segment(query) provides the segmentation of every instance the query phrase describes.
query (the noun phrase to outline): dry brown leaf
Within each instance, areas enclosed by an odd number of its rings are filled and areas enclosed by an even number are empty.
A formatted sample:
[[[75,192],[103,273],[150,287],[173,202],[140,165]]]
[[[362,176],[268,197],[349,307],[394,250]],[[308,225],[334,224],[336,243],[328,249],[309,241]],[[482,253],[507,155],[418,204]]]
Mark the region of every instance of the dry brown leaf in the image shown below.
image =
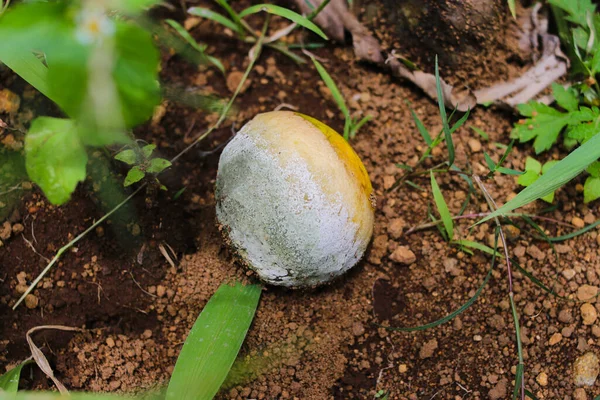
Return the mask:
[[[46,376],[52,380],[62,395],[68,395],[69,393],[65,386],[54,376],[54,373],[47,359],[41,350],[32,340],[31,335],[36,332],[42,330],[51,329],[67,331],[82,331],[82,329],[58,325],[45,325],[32,328],[27,332],[26,337],[33,359]]]

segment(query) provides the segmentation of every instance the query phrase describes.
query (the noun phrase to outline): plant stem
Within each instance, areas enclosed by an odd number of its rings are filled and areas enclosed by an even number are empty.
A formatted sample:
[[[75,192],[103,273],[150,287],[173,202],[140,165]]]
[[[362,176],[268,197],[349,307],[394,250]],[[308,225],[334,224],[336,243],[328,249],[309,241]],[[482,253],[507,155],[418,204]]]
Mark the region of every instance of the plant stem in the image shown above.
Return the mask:
[[[505,255],[507,270],[509,290],[509,297],[511,305],[511,309],[516,332],[516,339],[519,363],[517,369],[517,377],[516,382],[519,382],[519,373],[521,374],[520,385],[521,399],[525,400],[524,373],[524,366],[520,333],[519,317],[514,302],[513,279],[510,258],[508,252],[508,247],[506,239],[500,223],[498,217],[493,217],[499,233]],[[473,174],[473,179],[477,184],[481,190],[491,211],[494,212],[498,208],[493,198],[484,185],[479,176]]]

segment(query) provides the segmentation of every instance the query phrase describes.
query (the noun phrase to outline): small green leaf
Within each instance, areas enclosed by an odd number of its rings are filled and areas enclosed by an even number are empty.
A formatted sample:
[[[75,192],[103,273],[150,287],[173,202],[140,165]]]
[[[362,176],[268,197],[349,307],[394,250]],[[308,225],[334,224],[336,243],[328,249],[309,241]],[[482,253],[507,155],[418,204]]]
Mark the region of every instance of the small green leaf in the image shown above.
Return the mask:
[[[9,393],[17,393],[19,384],[21,371],[24,366],[32,362],[33,361],[29,360],[22,363],[8,371],[4,374],[0,376],[0,395],[3,391]]]
[[[301,15],[286,8],[270,4],[260,4],[251,6],[242,11],[239,15],[240,18],[244,18],[245,16],[263,11],[286,18],[314,32],[326,40],[328,39],[324,32],[319,27],[309,20]]]
[[[589,176],[586,180],[584,186],[584,203],[588,203],[597,199],[600,198],[600,178],[598,177]]]
[[[428,131],[416,113],[411,107],[410,110],[414,122],[419,132],[423,138],[426,144],[429,146],[431,145],[433,141]]]
[[[212,20],[230,29],[239,35],[243,34],[243,30],[232,20],[224,16],[209,9],[200,7],[192,7],[188,9],[188,13],[192,15],[201,17]]]
[[[261,292],[261,287],[257,285],[244,286],[238,283],[234,286],[222,284],[206,305],[191,330],[177,360],[166,394],[166,400],[210,400],[215,396],[228,374],[242,345],[254,316]]]
[[[542,166],[540,162],[535,159],[531,157],[527,157],[526,159],[526,163],[525,170],[528,171],[532,171],[539,175],[542,171]]]
[[[131,149],[127,149],[118,153],[114,158],[119,161],[121,161],[129,165],[134,165],[137,161],[136,153],[132,150]]]
[[[579,102],[577,98],[571,89],[572,88],[564,88],[562,85],[555,83],[552,84],[553,95],[558,105],[568,111],[578,111]]]
[[[495,163],[488,154],[487,152],[484,152],[484,157],[489,168],[490,172],[494,172],[496,169],[496,165]]]
[[[131,185],[143,179],[145,175],[145,173],[138,167],[140,166],[133,166],[129,171],[124,181],[124,186],[126,187]]]
[[[521,175],[520,175],[517,181],[519,185],[527,187],[537,180],[540,176],[539,174],[532,170],[527,170]]]
[[[433,195],[435,203],[443,223],[445,229],[448,236],[449,240],[452,240],[454,235],[452,218],[445,200],[443,196],[432,171],[430,171],[430,175]]]
[[[470,128],[482,137],[483,139],[488,140],[489,140],[489,136],[486,132],[479,128],[474,126],[470,126]]]
[[[532,202],[551,193],[578,175],[590,165],[595,162],[600,158],[600,135],[596,135],[561,160],[535,182],[531,185],[520,192],[517,196],[489,215],[478,222],[479,224],[496,217],[503,215]]]
[[[446,141],[446,145],[448,149],[449,156],[448,163],[450,167],[454,163],[455,155],[455,151],[451,133],[446,112],[443,93],[441,85],[441,80],[439,74],[438,58],[436,54],[435,61],[435,74],[437,93],[438,106],[442,122],[442,125]]]
[[[594,15],[596,6],[589,0],[549,0],[549,3],[556,6],[560,8],[570,15],[566,19],[577,24],[581,26],[587,26],[587,19],[588,15]]]
[[[145,145],[142,149],[142,152],[144,156],[144,158],[148,159],[156,148],[156,145],[154,144],[147,144],[149,145]]]
[[[559,162],[559,160],[553,160],[546,162],[543,166],[541,170],[541,174],[544,174],[548,172],[553,166]]]
[[[500,166],[501,167],[497,167],[496,171],[507,175],[519,176],[523,174],[523,172],[508,168]]]
[[[596,178],[600,178],[600,161],[596,161],[590,165],[586,170],[591,176]]]
[[[155,158],[150,161],[150,164],[148,168],[146,168],[146,172],[150,173],[157,174],[161,172],[172,165],[171,162],[165,159],[161,158]]]
[[[39,117],[33,121],[25,139],[26,168],[29,176],[35,183],[39,185],[48,199],[54,204],[62,204],[68,201],[77,184],[85,179],[86,175],[87,153],[79,138],[75,125],[72,120],[44,117]]]
[[[205,52],[207,46],[198,44],[196,40],[191,36],[187,30],[177,22],[171,19],[167,19],[166,22],[177,31],[178,34],[182,37],[197,51],[200,56],[199,63],[206,64],[212,64],[215,66],[223,73],[225,72],[224,66],[222,64],[219,60],[213,57],[207,55]]]
[[[512,17],[516,19],[516,9],[515,0],[508,0],[508,3],[509,9],[511,13]]]

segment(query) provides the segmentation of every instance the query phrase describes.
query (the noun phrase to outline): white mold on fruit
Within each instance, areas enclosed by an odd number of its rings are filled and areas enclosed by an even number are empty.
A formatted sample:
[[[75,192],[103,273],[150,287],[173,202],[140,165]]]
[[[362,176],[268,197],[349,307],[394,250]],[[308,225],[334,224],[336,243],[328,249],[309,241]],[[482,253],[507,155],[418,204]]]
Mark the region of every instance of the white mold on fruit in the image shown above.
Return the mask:
[[[343,138],[325,125],[309,117],[297,113],[278,111],[258,115],[244,126],[225,148],[220,158],[216,183],[217,218],[237,254],[267,283],[291,287],[316,286],[327,282],[351,268],[360,260],[371,238],[374,218],[371,184],[362,162]]]

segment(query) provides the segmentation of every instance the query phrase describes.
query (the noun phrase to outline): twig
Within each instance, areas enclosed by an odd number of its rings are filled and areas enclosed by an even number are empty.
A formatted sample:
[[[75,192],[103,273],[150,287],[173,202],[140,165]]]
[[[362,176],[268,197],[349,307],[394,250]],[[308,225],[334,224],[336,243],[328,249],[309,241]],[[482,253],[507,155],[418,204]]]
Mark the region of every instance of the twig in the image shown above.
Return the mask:
[[[149,292],[144,289],[143,288],[135,279],[131,271],[128,271],[133,281],[138,287],[141,291],[150,296],[154,298],[158,297],[157,296]]]

